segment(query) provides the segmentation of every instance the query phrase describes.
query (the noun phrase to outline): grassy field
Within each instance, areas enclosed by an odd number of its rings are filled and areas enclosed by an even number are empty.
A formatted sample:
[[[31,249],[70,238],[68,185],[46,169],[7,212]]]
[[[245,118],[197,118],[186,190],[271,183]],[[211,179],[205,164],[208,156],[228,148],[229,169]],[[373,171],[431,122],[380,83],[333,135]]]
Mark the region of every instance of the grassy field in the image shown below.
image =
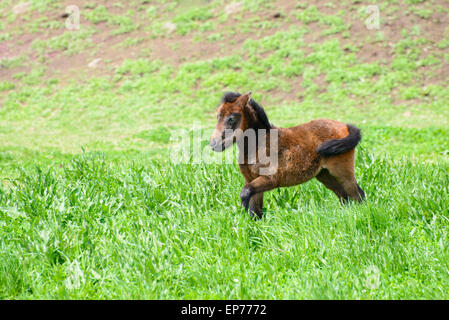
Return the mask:
[[[367,29],[367,5],[357,0],[327,1],[245,0],[240,2],[139,0],[123,1],[77,1],[81,16],[79,30],[67,30],[64,12],[70,1],[44,0],[21,1],[2,0],[0,6],[0,299],[257,299],[449,299],[449,3],[445,0],[370,1],[380,10],[380,29]],[[194,124],[203,134],[204,146],[216,123],[215,111],[223,91],[253,91],[253,97],[264,106],[271,122],[278,126],[291,126],[322,117],[353,123],[362,129],[363,139],[357,150],[356,175],[367,196],[366,203],[341,206],[335,196],[316,181],[295,187],[270,191],[265,198],[265,218],[256,222],[241,210],[239,194],[244,182],[237,165],[173,163],[170,156],[176,134],[186,129],[192,135]]]

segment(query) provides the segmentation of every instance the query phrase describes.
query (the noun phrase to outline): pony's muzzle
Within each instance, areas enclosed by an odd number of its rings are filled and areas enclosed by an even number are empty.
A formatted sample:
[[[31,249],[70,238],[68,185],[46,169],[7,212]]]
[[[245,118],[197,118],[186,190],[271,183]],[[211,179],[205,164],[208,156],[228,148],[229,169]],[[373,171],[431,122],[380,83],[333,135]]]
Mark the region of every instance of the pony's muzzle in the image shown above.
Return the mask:
[[[210,147],[211,147],[213,151],[220,152],[222,152],[224,149],[224,144],[222,140],[223,139],[212,138],[210,141]]]

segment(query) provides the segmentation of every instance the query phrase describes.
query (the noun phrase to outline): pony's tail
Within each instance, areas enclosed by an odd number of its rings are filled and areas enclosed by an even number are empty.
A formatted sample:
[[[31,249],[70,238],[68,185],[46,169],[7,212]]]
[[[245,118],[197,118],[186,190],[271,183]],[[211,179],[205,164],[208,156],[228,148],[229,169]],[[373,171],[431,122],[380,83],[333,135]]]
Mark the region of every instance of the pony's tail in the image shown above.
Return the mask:
[[[347,125],[349,133],[345,138],[339,139],[335,139],[323,142],[322,144],[318,146],[317,151],[320,155],[327,157],[342,154],[351,150],[354,149],[361,140],[361,133],[360,129],[352,125],[348,124]]]

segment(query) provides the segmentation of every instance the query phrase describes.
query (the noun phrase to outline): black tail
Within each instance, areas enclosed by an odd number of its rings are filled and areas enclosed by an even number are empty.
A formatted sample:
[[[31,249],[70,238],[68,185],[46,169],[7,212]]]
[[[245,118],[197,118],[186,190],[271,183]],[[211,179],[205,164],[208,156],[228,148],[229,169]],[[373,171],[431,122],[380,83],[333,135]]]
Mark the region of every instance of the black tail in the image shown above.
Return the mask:
[[[356,127],[347,123],[347,126],[349,133],[345,138],[339,139],[335,139],[323,142],[322,144],[318,146],[317,151],[319,154],[326,157],[338,155],[349,151],[355,148],[361,139],[361,131]]]

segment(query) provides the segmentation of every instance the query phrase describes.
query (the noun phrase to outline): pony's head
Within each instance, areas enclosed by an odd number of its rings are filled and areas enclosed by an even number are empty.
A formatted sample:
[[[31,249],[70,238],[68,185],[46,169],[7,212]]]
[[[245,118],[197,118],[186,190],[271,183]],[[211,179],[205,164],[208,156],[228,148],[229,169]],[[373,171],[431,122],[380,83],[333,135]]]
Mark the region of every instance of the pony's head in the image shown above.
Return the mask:
[[[220,152],[229,147],[239,139],[248,128],[256,129],[270,129],[271,127],[263,108],[256,103],[251,97],[251,92],[242,95],[234,92],[228,92],[223,95],[220,106],[217,111],[217,124],[210,140],[210,146],[215,151]]]

